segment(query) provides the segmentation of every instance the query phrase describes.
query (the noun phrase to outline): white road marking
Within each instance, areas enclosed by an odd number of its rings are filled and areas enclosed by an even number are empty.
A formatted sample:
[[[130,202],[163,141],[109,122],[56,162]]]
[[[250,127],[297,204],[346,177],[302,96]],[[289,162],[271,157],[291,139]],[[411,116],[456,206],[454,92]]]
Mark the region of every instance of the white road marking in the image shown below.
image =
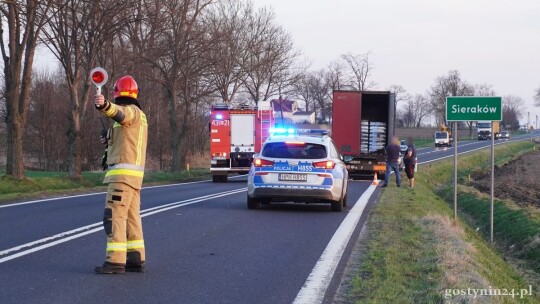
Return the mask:
[[[97,193],[92,193],[77,195],[57,197],[45,199],[35,200],[24,202],[10,204],[0,205],[0,208],[5,208],[18,206],[38,203],[43,202],[59,200],[75,198],[106,194],[106,192],[95,192]],[[180,186],[194,184],[210,182],[210,180],[204,180],[202,181],[198,181],[182,183],[170,184],[164,185],[150,186],[142,188],[142,190],[149,189],[169,187],[176,186]],[[230,177],[231,180],[236,178],[243,177],[243,175],[239,175],[241,176]]]
[[[446,156],[431,160],[422,162],[418,162],[419,166],[421,164],[425,164],[448,158],[452,157],[454,156],[453,152],[452,154]],[[492,145],[487,145],[489,146],[483,146],[479,148],[474,149],[462,152],[458,152],[458,154],[464,154],[480,150],[485,149],[490,147]],[[509,142],[497,142],[499,143],[495,143],[495,146],[507,143]],[[460,145],[459,147],[461,147]]]
[[[103,194],[106,192],[100,192],[98,193],[94,193],[78,195],[50,198],[46,199],[36,200],[18,203],[9,204],[5,205],[0,205],[0,208],[5,208],[18,206],[32,204],[43,202],[58,200],[73,198],[76,198]]]
[[[6,250],[0,251],[0,256],[9,255],[0,259],[0,264],[16,258],[36,252],[65,242],[79,238],[98,231],[103,230],[102,223],[98,222],[93,224],[57,234],[52,236],[14,247]],[[144,217],[180,207],[186,206],[208,200],[226,196],[243,192],[247,190],[247,188],[242,188],[217,194],[207,195],[195,198],[185,200],[164,205],[147,209],[141,211],[141,217]],[[33,248],[22,251],[19,250],[31,247]],[[7,255],[14,252],[18,252],[13,254]]]
[[[340,260],[354,231],[370,198],[377,186],[371,185],[362,195],[355,204],[338,228],[314,267],[308,277],[305,283],[297,295],[293,303],[296,304],[313,304],[322,302],[327,289],[333,277]]]

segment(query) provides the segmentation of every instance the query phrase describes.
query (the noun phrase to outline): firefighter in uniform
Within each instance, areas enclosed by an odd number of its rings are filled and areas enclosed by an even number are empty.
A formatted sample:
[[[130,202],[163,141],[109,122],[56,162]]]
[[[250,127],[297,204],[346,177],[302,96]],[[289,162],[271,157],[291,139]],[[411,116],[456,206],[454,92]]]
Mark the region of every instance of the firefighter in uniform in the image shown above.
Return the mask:
[[[114,121],[113,127],[109,129],[107,137],[108,149],[107,163],[108,167],[104,180],[108,186],[103,221],[104,230],[107,235],[106,260],[104,264],[95,268],[95,272],[102,274],[114,274],[128,272],[144,272],[145,252],[140,211],[140,191],[143,179],[147,142],[147,119],[137,100],[138,92],[137,82],[130,76],[123,76],[116,81],[114,88],[114,103],[107,100],[100,94],[95,96],[95,106],[104,115]]]

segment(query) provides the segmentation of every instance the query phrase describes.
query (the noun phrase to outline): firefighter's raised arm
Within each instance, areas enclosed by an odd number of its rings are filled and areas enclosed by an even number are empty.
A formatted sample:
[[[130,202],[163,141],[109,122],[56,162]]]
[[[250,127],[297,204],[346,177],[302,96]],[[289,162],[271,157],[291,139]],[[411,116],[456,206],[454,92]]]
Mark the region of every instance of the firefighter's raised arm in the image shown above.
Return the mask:
[[[128,107],[122,107],[111,102],[105,99],[104,99],[103,95],[96,95],[96,99],[95,102],[96,108],[100,110],[106,117],[108,117],[121,124],[127,123],[133,119],[134,115],[133,110]]]
[[[117,81],[114,88],[114,96],[115,102],[113,103],[105,99],[102,94],[97,94],[95,97],[95,106],[106,116],[123,125],[129,124],[135,117],[135,111],[132,105],[134,105],[140,108],[137,101],[138,91],[138,86],[134,79],[130,76],[124,76]]]
[[[96,95],[95,96],[95,105],[97,109],[101,109],[105,104],[105,99],[103,95],[102,94],[98,94]]]

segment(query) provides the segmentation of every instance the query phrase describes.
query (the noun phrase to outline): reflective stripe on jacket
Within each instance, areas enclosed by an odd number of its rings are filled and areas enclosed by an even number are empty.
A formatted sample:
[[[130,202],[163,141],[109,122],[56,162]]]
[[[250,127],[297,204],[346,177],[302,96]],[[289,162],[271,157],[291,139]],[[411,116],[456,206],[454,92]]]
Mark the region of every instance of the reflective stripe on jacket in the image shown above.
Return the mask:
[[[127,184],[136,189],[140,189],[143,181],[147,142],[147,121],[145,113],[134,105],[117,105],[106,101],[106,105],[101,110],[104,115],[116,121],[113,126],[109,131],[108,142],[108,159],[107,157],[108,170],[105,176],[104,183],[117,182],[121,182]]]

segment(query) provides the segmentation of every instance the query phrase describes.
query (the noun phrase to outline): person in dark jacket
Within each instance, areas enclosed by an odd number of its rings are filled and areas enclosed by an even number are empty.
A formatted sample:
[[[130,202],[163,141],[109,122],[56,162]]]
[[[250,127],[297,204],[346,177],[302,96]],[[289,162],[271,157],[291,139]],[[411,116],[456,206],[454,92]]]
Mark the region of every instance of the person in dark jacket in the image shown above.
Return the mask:
[[[413,138],[409,137],[407,142],[408,146],[408,147],[403,159],[405,168],[405,172],[409,180],[409,185],[412,189],[414,186],[414,175],[417,162],[416,150],[414,144]]]
[[[389,176],[393,170],[396,176],[396,181],[397,187],[400,187],[401,180],[400,176],[399,167],[400,147],[399,142],[399,138],[393,136],[390,143],[386,148],[387,157],[386,168],[385,179],[382,187],[387,187],[389,180]]]

